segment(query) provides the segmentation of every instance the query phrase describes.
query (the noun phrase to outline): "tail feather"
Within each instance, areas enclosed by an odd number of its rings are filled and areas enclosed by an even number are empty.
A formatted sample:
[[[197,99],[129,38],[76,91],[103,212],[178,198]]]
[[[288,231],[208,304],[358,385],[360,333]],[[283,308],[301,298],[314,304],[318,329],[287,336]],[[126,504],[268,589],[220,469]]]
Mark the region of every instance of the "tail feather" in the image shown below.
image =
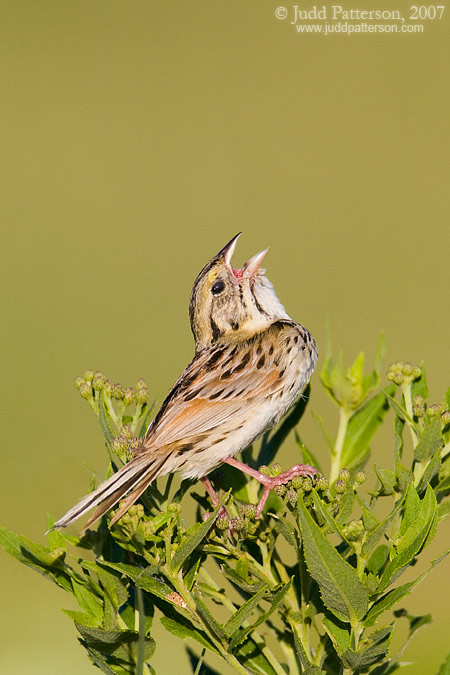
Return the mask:
[[[87,495],[66,513],[63,517],[59,519],[49,531],[70,525],[94,507],[100,505],[88,522],[83,531],[116,504],[131,489],[141,483],[144,476],[149,478],[143,489],[138,493],[133,501],[135,501],[148,484],[157,477],[165,458],[164,457],[152,462],[148,456],[138,456],[133,459],[108,479],[99,485],[94,491]],[[134,502],[130,502],[129,506]]]
[[[121,505],[120,508],[108,525],[111,526],[121,518],[131,505],[135,502],[148,486],[157,476],[163,461],[149,467],[136,482],[136,478],[133,478],[132,482],[125,490],[121,488],[117,491],[109,496],[106,500],[102,501],[82,529],[81,533],[84,533],[92,524],[106,513],[132,488],[133,488]]]

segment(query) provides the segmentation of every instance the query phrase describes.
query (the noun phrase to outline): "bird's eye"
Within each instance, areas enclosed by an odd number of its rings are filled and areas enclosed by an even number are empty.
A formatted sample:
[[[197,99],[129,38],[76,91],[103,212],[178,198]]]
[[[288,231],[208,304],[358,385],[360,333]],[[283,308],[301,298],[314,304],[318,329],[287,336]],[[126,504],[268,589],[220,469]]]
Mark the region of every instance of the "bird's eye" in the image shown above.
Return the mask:
[[[217,280],[211,288],[211,291],[213,295],[217,295],[221,293],[224,289],[225,287],[225,283],[221,280]]]

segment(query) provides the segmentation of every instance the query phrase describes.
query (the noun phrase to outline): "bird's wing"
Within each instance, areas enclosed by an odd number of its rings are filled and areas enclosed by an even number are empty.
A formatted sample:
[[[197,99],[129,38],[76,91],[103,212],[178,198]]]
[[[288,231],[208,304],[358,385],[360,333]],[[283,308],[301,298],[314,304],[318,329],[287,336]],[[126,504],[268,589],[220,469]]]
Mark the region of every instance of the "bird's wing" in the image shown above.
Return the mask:
[[[239,424],[239,415],[243,414],[248,418],[248,408],[258,405],[262,396],[275,394],[283,384],[280,374],[283,370],[283,361],[280,357],[279,331],[271,331],[270,338],[266,334],[260,341],[247,344],[220,346],[199,352],[174,386],[146,434],[142,451],[151,447],[157,449],[179,441],[188,443],[190,438],[211,431],[234,417]],[[288,326],[289,331],[296,330]]]

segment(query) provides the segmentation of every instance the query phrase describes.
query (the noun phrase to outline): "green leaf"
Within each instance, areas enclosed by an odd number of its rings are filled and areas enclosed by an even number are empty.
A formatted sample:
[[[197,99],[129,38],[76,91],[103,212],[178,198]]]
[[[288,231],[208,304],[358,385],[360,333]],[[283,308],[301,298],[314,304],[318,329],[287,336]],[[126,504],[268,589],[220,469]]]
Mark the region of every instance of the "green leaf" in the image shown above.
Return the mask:
[[[405,567],[419,551],[423,545],[433,523],[437,510],[436,498],[432,489],[428,486],[424,497],[421,501],[420,508],[416,519],[409,526],[397,542],[397,553],[391,556],[391,560],[384,571],[380,581],[379,590],[382,590],[400,575]],[[411,485],[407,491],[412,492],[414,486]]]
[[[419,462],[423,462],[436,453],[444,444],[441,434],[441,417],[438,415],[431,424],[426,427],[414,450],[414,459]]]
[[[303,501],[299,500],[298,511],[302,534],[305,558],[308,570],[319,586],[322,599],[327,608],[341,621],[349,622],[353,625],[366,614],[368,603],[368,596],[366,591],[353,568],[344,560],[321,532],[304,505]]]
[[[129,663],[133,663],[136,657],[139,641],[139,633],[131,630],[118,630],[112,631],[93,628],[76,623],[76,627],[82,636],[84,641],[90,648],[105,654],[111,655],[113,654]],[[145,637],[145,658],[147,659],[151,657],[155,649],[155,641],[149,637]]]
[[[196,640],[201,646],[217,654],[219,653],[218,651],[204,632],[196,628],[189,622],[181,618],[171,618],[167,616],[163,616],[161,619],[161,623],[164,627],[164,628],[177,637],[183,639],[188,639],[188,638]]]
[[[442,664],[441,665],[437,674],[438,675],[450,675],[450,651],[449,653]],[[450,393],[450,389],[449,392],[446,393]]]
[[[415,522],[419,515],[421,507],[421,503],[420,498],[414,486],[415,485],[410,485],[405,496],[403,517],[402,518],[399,530],[399,536],[402,536],[411,525]]]
[[[183,542],[174,554],[172,561],[172,566],[175,570],[179,570],[185,560],[199,545],[207,535],[213,526],[218,516],[220,510],[230,493],[230,491],[224,494],[218,505],[208,519],[200,524],[196,530],[195,533],[185,538]]]
[[[354,671],[380,662],[387,654],[392,635],[393,625],[381,629],[372,634],[369,638],[373,644],[365,649],[362,646],[358,652],[349,650],[342,656],[342,660],[345,666],[352,669]]]
[[[255,593],[259,591],[265,585],[262,581],[251,583],[246,581],[238,574],[231,568],[228,566],[224,568],[224,573],[227,578],[246,593]]]
[[[381,488],[376,493],[381,496],[385,496],[392,495],[395,491],[394,487],[396,483],[396,476],[392,471],[388,470],[380,469],[375,466],[375,472],[381,484]]]
[[[395,474],[396,476],[396,491],[403,493],[407,490],[408,486],[413,482],[414,476],[412,472],[399,461],[397,461]]]
[[[101,426],[102,432],[108,444],[110,445],[115,437],[115,435],[112,429],[104,401],[104,393],[105,392],[101,391],[98,399],[99,403],[99,421]]]
[[[447,502],[442,502],[438,507],[438,515],[439,521],[443,521],[444,520],[450,516],[450,501],[445,501]]]
[[[89,616],[96,626],[100,626],[103,616],[103,609],[98,597],[84,585],[72,579],[72,585],[75,596],[81,609]]]
[[[403,432],[405,420],[396,415],[394,419],[394,464],[397,464],[401,458],[403,453],[403,444],[404,446],[403,437]]]
[[[71,581],[71,577],[76,577],[76,573],[65,563],[63,559],[65,553],[63,549],[59,555],[59,548],[51,551],[46,547],[28,540],[25,536],[15,534],[4,527],[0,526],[0,543],[8,554],[15,558],[19,561],[55,583],[70,593],[73,592]]]
[[[107,630],[114,630],[117,626],[117,616],[119,607],[128,599],[128,592],[124,585],[117,574],[106,568],[111,566],[100,561],[96,563],[87,561],[81,563],[83,568],[94,571],[98,576],[102,587],[103,603],[103,628]]]
[[[237,627],[235,632],[232,636],[231,649],[233,649],[244,641],[246,637],[260,625],[265,623],[281,602],[283,601],[284,597],[291,586],[292,580],[291,580],[286,584],[281,586],[281,588],[275,593],[273,595],[270,608],[264,613],[260,615],[256,621],[249,626],[239,631],[238,627],[243,624],[244,618]],[[243,608],[241,607],[231,619],[235,618],[237,613]],[[224,627],[227,632],[227,626],[230,622],[230,619]]]
[[[104,660],[100,656],[96,651],[91,648],[86,644],[84,644],[90,658],[95,665],[106,675],[117,675],[117,671],[112,670]]]
[[[420,435],[418,429],[414,421],[410,418],[408,414],[401,404],[396,400],[386,391],[386,397],[388,402],[391,407],[395,412],[397,416],[404,420],[412,428],[418,438]]]
[[[283,517],[279,517],[274,514],[270,514],[275,520],[274,529],[281,534],[290,546],[294,548],[297,554],[299,550],[299,544],[297,532],[291,523],[290,523]]]
[[[263,599],[267,592],[267,586],[265,585],[254,595],[241,605],[241,606],[226,622],[223,627],[223,631],[227,637],[231,637],[234,633],[238,631],[241,626],[255,610],[261,600]]]
[[[90,627],[97,627],[100,625],[93,616],[82,612],[70,610],[62,609],[61,611],[72,620],[77,623]]]
[[[197,592],[194,597],[198,613],[199,613],[211,634],[224,644],[228,643],[227,636],[222,625],[216,620],[208,608],[200,597]]]
[[[336,517],[336,521],[340,524],[345,523],[350,517],[352,513],[354,505],[355,496],[353,491],[354,490],[350,489],[341,496],[338,515]]]
[[[367,537],[362,547],[362,556],[367,557],[370,552],[378,542],[379,540],[386,530],[391,521],[394,517],[398,511],[403,505],[405,498],[404,496],[397,504],[390,514],[388,514],[384,520],[373,530],[370,533]]]
[[[333,615],[325,615],[322,621],[322,623],[326,631],[329,636],[338,655],[340,656],[350,648],[350,633],[345,624],[339,621]]]
[[[153,577],[151,573],[146,570],[143,571],[136,567],[122,563],[114,563],[102,561],[101,564],[121,572],[139,584],[143,590],[170,603],[178,608],[183,608],[184,603],[179,595],[170,587],[165,583]]]
[[[381,571],[388,560],[390,548],[385,544],[381,544],[374,550],[369,559],[366,566],[367,570],[375,575],[379,575]]]
[[[386,401],[386,394],[393,391],[393,387],[389,386],[384,390],[377,394],[370,399],[350,417],[347,428],[343,449],[341,461],[341,465],[350,468],[361,466],[361,461],[367,452],[371,441],[375,433],[381,424],[388,409]]]
[[[262,652],[260,647],[250,638],[238,647],[235,653],[236,656],[241,663],[250,673],[254,673],[256,675],[276,675],[275,671]]]
[[[442,463],[441,458],[441,451],[439,448],[431,458],[428,463],[423,474],[422,479],[420,483],[420,490],[422,493],[427,486],[428,486],[431,481],[439,472],[441,468]]]

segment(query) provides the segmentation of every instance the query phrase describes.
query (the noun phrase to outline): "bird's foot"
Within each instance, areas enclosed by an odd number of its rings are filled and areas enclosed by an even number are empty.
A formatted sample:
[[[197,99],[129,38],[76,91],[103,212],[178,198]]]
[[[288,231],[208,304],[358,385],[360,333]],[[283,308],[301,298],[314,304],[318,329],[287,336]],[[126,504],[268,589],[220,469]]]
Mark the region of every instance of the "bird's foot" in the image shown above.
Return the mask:
[[[299,476],[315,476],[320,472],[314,467],[308,465],[300,464],[295,465],[290,469],[276,476],[268,476],[252,468],[245,464],[238,461],[230,457],[223,460],[226,463],[248,474],[260,482],[264,487],[263,493],[256,508],[256,518],[260,516],[271,490],[276,486],[285,484]]]

